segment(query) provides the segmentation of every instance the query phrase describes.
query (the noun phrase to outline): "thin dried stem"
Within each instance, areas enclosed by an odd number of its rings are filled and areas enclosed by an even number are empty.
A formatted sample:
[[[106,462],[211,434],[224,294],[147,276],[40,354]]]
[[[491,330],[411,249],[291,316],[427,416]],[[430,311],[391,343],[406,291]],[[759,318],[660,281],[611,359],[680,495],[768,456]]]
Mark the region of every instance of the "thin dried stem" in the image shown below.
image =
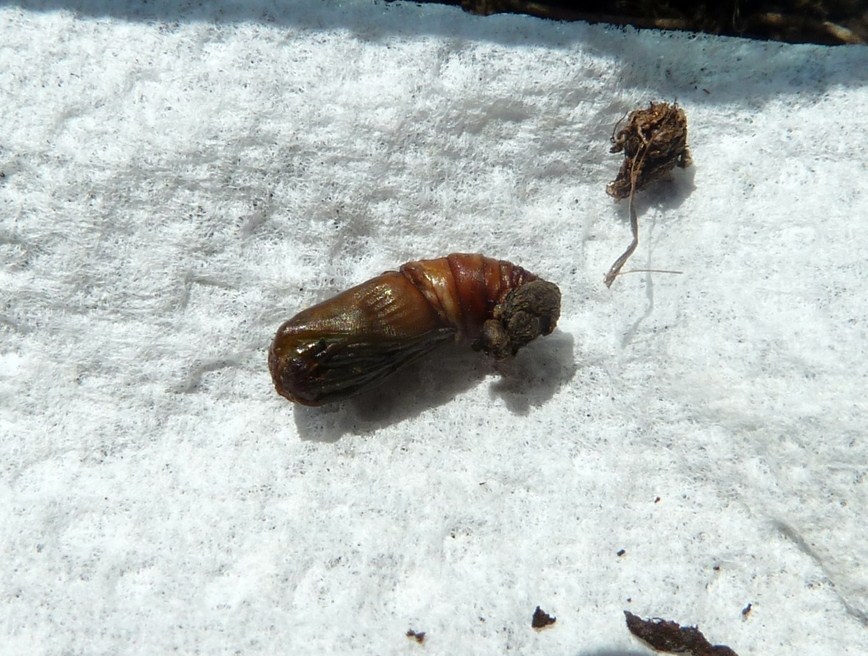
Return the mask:
[[[633,238],[630,244],[626,250],[611,266],[604,279],[605,285],[610,288],[621,269],[634,252],[638,246],[638,218],[634,208],[634,202],[635,186],[631,191],[629,205]]]
[[[635,273],[654,273],[677,274],[683,274],[683,271],[674,270],[658,269],[652,269],[649,268],[645,269],[633,269],[625,271],[621,271],[617,274],[620,276]]]
[[[631,189],[629,199],[629,211],[631,223],[632,241],[626,250],[613,264],[603,280],[607,287],[610,288],[626,262],[632,255],[638,246],[639,241],[638,222],[638,216],[636,211],[634,202],[638,176],[642,164],[648,151],[650,146],[657,134],[655,133],[648,141],[645,145],[639,163],[634,165],[631,171]]]

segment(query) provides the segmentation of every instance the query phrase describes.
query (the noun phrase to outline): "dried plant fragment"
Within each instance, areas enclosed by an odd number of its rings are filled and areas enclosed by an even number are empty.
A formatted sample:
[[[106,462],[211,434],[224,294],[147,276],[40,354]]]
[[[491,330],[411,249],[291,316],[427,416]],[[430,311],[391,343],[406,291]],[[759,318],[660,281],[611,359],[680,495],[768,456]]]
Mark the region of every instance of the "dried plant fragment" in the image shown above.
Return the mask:
[[[607,193],[617,199],[630,197],[634,184],[637,191],[668,174],[675,166],[685,168],[692,163],[687,144],[687,121],[685,113],[677,104],[653,103],[646,109],[635,110],[628,115],[626,125],[613,135],[611,153],[624,152],[625,159],[615,180],[606,187]]]
[[[550,616],[538,606],[537,606],[532,618],[532,628],[537,629],[542,629],[555,623],[556,621],[556,617]]]
[[[711,645],[697,627],[683,627],[675,622],[656,618],[645,620],[625,610],[626,623],[630,632],[654,650],[666,653],[685,654],[693,656],[737,656],[736,652],[724,645]]]
[[[638,246],[638,219],[634,205],[635,192],[666,176],[676,167],[684,168],[692,164],[687,144],[687,120],[684,111],[675,104],[651,102],[647,109],[635,110],[629,114],[625,126],[612,135],[611,153],[624,152],[624,159],[616,179],[607,185],[606,192],[617,200],[628,198],[633,240],[625,252],[616,260],[605,277],[604,282],[609,288],[623,266]]]

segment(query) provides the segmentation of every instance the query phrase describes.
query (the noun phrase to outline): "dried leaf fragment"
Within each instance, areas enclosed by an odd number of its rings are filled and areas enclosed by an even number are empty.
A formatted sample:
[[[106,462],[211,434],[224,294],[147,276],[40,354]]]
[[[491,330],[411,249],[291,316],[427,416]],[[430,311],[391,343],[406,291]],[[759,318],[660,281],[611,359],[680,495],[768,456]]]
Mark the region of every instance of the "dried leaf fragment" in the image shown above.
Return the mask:
[[[697,627],[683,627],[675,622],[656,618],[645,620],[625,610],[627,628],[632,634],[644,642],[654,650],[666,653],[685,654],[693,656],[737,656],[736,652],[724,645],[711,645]]]

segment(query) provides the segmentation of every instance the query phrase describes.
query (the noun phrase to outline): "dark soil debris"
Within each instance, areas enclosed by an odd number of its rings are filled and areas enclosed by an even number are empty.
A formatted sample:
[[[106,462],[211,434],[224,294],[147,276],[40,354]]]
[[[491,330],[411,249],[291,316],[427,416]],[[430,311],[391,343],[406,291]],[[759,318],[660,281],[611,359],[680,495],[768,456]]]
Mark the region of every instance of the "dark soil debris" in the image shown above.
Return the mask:
[[[406,637],[415,641],[420,644],[424,643],[425,638],[426,634],[425,632],[419,632],[409,628],[406,634]]]
[[[550,616],[538,606],[537,606],[532,618],[532,622],[531,626],[535,629],[542,629],[555,623],[556,621],[556,617]]]
[[[626,623],[630,632],[653,649],[664,653],[687,654],[691,656],[737,656],[736,652],[724,645],[711,645],[697,627],[683,627],[675,622],[656,618],[645,620],[625,610]]]

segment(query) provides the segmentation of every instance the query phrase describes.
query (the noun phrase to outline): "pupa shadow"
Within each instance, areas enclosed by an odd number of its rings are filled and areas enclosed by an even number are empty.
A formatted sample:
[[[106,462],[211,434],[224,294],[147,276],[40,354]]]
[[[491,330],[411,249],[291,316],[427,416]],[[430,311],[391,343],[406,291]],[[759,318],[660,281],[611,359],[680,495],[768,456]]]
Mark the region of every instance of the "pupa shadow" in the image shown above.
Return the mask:
[[[491,398],[500,397],[510,412],[521,415],[543,404],[574,376],[577,369],[573,358],[574,340],[571,335],[556,330],[553,334],[521,351],[514,359],[502,362],[493,361],[460,345],[447,347],[398,371],[376,387],[346,401],[319,407],[295,406],[294,417],[298,433],[302,440],[333,442],[348,434],[367,434],[418,416],[427,410],[452,402],[463,393],[483,383],[488,376],[499,374],[501,378],[492,383]]]

